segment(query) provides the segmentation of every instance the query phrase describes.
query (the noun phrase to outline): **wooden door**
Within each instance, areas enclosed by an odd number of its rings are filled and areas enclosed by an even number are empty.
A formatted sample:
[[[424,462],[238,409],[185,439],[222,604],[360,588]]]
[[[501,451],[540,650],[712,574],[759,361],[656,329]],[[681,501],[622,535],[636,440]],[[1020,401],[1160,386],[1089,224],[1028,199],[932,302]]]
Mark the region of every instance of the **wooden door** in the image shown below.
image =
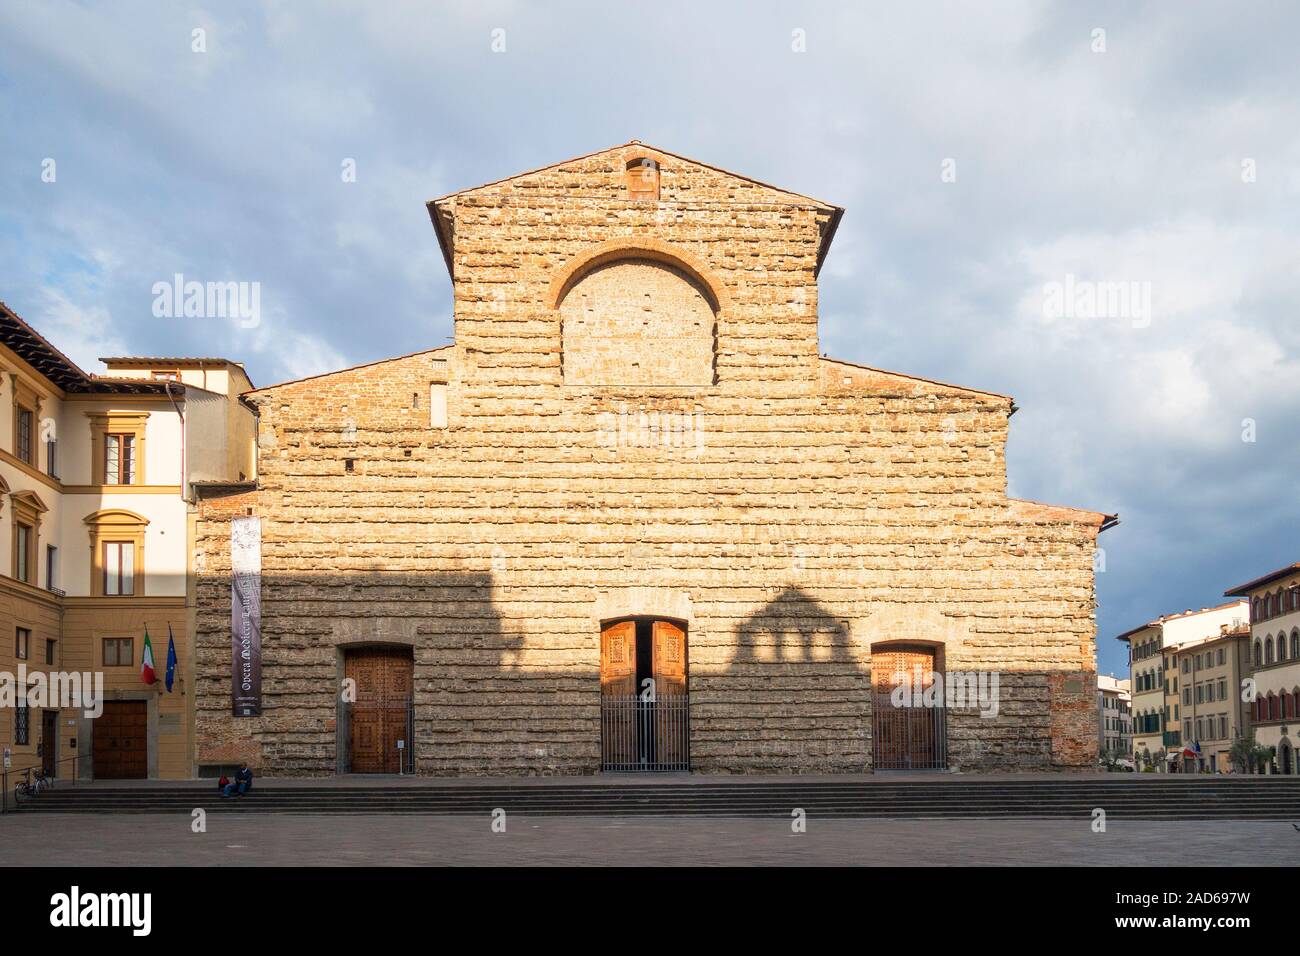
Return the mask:
[[[413,687],[413,656],[408,649],[366,648],[348,652],[345,658],[345,676],[355,682],[356,698],[352,706],[350,730],[350,771],[356,773],[397,773],[402,770],[411,770],[410,756],[409,721]],[[405,742],[405,750],[398,751],[398,740]]]
[[[666,621],[654,621],[653,626],[653,674],[657,695],[679,695],[686,693],[686,636],[684,630],[676,624]]]
[[[933,648],[900,645],[874,651],[872,657],[873,766],[877,769],[917,769],[938,768],[944,761],[944,712],[942,707],[926,706],[923,699],[918,699],[935,681],[935,656]],[[903,706],[896,704],[894,692],[901,683],[908,686],[909,695],[902,695]]]
[[[601,694],[617,696],[632,696],[637,692],[636,681],[636,627],[634,621],[625,621],[607,625],[601,632]]]
[[[58,711],[50,710],[42,710],[41,746],[42,768],[45,775],[51,777],[57,776],[58,767],[57,754],[58,724]]]
[[[106,701],[103,705],[103,712],[93,723],[93,774],[96,779],[142,779],[147,777],[147,705],[145,701]]]
[[[656,693],[654,763],[662,767],[685,767],[687,763],[688,740],[687,715],[687,648],[685,631],[677,624],[667,621],[654,621],[653,626],[653,675]]]
[[[634,762],[638,751],[636,705],[636,626],[634,621],[623,621],[603,627],[601,635],[601,664],[602,724],[601,729],[602,767],[610,769],[625,769]]]

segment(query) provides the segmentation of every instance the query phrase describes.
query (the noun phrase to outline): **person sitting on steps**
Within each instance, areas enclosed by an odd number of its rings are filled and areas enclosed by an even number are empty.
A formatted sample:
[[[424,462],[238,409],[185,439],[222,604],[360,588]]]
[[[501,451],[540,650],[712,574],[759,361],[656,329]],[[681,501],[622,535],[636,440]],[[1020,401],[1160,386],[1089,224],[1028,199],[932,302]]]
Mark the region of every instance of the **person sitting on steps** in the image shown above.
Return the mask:
[[[227,784],[222,793],[223,798],[234,796],[243,796],[251,787],[253,774],[246,763],[241,763],[239,771],[235,774],[235,780]]]

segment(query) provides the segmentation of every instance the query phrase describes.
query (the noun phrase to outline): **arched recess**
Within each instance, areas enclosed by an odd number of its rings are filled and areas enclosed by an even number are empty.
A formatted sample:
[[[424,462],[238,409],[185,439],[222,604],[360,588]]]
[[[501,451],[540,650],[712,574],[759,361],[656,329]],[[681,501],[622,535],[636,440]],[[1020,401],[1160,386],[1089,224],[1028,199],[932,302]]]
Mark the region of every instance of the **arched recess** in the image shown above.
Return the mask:
[[[720,283],[692,255],[655,239],[620,239],[593,246],[558,272],[551,283],[550,300],[560,319],[560,364],[564,384],[580,386],[708,387],[716,384],[719,315],[726,299]]]
[[[730,305],[729,297],[721,281],[711,269],[689,251],[655,238],[628,236],[608,240],[589,247],[571,260],[557,272],[550,282],[547,303],[548,308],[557,309],[565,296],[575,283],[593,269],[618,259],[647,259],[680,269],[704,288],[714,311],[725,311]]]

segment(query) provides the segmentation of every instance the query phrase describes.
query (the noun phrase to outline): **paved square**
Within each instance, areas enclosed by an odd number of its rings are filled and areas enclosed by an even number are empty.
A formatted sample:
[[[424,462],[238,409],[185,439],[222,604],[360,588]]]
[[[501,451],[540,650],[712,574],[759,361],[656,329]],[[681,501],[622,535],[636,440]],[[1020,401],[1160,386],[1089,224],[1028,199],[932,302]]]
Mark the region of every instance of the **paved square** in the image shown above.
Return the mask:
[[[1106,833],[1092,833],[1089,821],[873,820],[808,820],[806,833],[793,834],[790,823],[781,819],[507,816],[506,833],[493,833],[489,817],[405,815],[311,815],[255,813],[208,814],[206,833],[192,833],[189,814],[90,815],[41,813],[0,817],[0,862],[7,866],[256,865],[260,866],[435,865],[777,865],[1081,865],[1085,866],[1300,865],[1300,835],[1286,822],[1111,823]]]

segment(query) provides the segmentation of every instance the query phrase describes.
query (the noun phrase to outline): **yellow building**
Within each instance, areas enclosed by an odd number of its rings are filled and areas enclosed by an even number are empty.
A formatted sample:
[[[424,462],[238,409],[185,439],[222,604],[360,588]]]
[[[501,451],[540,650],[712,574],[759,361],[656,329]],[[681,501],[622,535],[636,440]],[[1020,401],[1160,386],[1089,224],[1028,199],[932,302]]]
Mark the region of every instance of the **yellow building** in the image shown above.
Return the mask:
[[[0,303],[0,572],[0,671],[13,689],[23,673],[48,689],[75,674],[87,688],[103,686],[99,706],[65,706],[71,698],[48,693],[0,707],[0,737],[11,776],[39,766],[58,777],[191,777],[193,772],[191,649],[186,603],[191,548],[188,517],[194,483],[253,477],[255,417],[237,398],[252,385],[239,365],[220,359],[109,359],[109,375],[88,375],[6,306]],[[140,677],[146,630],[151,640],[158,682],[149,686]],[[163,685],[170,637],[174,639],[179,665],[171,693]]]
[[[1176,706],[1179,715],[1177,729],[1183,750],[1176,762],[1179,770],[1190,772],[1235,772],[1230,755],[1233,742],[1249,733],[1249,707],[1242,699],[1242,681],[1252,674],[1249,631],[1244,621],[1236,625],[1222,624],[1219,636],[1179,646],[1171,655],[1170,675],[1177,678]]]
[[[1183,766],[1181,754],[1186,743],[1183,733],[1183,711],[1180,672],[1180,654],[1185,646],[1220,637],[1224,628],[1235,630],[1244,626],[1248,612],[1246,601],[1234,601],[1220,606],[1165,615],[1117,636],[1130,646],[1130,677],[1132,700],[1132,755],[1138,770],[1149,766],[1160,773]]]
[[[1300,716],[1300,563],[1295,563],[1229,590],[1227,594],[1247,598],[1250,608],[1250,629],[1255,698],[1252,709],[1253,736],[1256,742],[1275,749],[1270,771],[1289,775],[1300,774],[1300,762],[1296,755],[1297,736],[1292,733]]]

